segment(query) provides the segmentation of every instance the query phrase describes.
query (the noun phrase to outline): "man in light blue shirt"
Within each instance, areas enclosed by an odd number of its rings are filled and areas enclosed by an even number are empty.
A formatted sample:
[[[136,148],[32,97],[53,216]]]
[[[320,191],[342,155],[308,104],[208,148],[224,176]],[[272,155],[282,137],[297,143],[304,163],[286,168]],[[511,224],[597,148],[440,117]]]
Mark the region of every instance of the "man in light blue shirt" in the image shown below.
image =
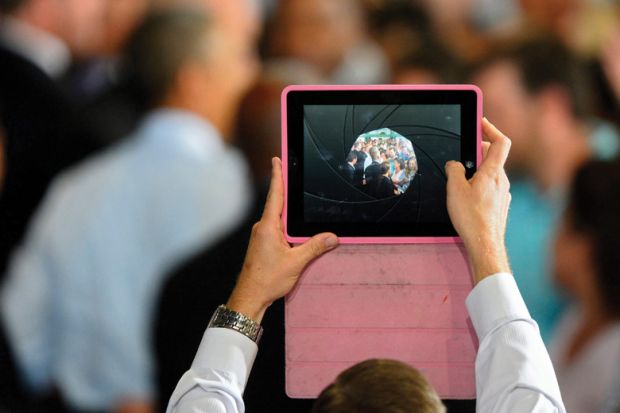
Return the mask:
[[[32,391],[42,393],[55,386],[71,408],[85,410],[151,409],[154,400],[150,340],[152,310],[164,274],[188,255],[216,241],[243,218],[249,202],[247,168],[241,156],[226,145],[224,138],[229,133],[239,99],[252,82],[257,68],[251,48],[258,31],[258,17],[244,0],[213,0],[208,19],[204,9],[169,9],[151,14],[134,35],[128,47],[127,63],[138,90],[155,106],[129,140],[61,176],[54,184],[30,228],[25,243],[13,257],[0,302],[2,319],[24,380]]]

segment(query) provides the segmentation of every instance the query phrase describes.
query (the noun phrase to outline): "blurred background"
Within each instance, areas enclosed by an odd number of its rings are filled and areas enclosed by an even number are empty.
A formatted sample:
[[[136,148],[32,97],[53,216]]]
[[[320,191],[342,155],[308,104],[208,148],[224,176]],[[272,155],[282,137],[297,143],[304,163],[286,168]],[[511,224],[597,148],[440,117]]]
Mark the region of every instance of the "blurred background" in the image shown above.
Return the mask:
[[[567,409],[571,412],[620,412],[620,136],[620,1],[607,0],[0,0],[0,412],[162,412],[179,377],[188,369],[213,310],[226,300],[241,266],[252,224],[261,213],[272,157],[280,154],[280,91],[288,84],[475,83],[484,91],[484,114],[513,140],[507,167],[513,189],[507,243],[514,275],[551,354]],[[308,411],[312,401],[289,400],[284,393],[283,303],[277,301],[264,321],[266,333],[245,395],[248,412]],[[474,411],[475,402],[447,401],[450,411]]]

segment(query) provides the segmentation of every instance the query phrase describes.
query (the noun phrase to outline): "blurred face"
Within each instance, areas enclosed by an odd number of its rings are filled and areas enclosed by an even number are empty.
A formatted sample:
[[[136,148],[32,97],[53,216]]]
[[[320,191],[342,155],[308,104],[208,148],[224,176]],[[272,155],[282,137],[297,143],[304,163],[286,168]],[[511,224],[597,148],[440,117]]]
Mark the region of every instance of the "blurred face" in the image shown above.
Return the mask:
[[[119,53],[128,37],[147,10],[151,0],[106,0],[103,34],[101,48],[103,54],[115,56]]]
[[[570,210],[564,216],[556,233],[553,248],[553,276],[556,283],[579,300],[583,300],[596,295],[595,272],[591,255],[591,244],[586,235],[578,233],[572,227]]]
[[[411,67],[401,70],[396,73],[393,80],[395,84],[438,84],[443,82],[440,76],[428,69],[421,67]]]
[[[435,23],[440,25],[449,24],[455,24],[467,22],[470,18],[474,1],[472,0],[423,0],[422,3],[423,3],[431,18]]]
[[[229,136],[231,131],[233,122],[242,98],[255,81],[259,68],[259,64],[255,49],[255,44],[260,30],[258,11],[250,6],[250,2],[246,0],[211,0],[211,10],[214,16],[213,25],[205,35],[206,53],[205,60],[194,67],[198,69],[198,74],[192,78],[191,84],[186,88],[189,92],[189,99],[194,101],[194,105],[203,107],[198,110],[206,115],[221,131],[225,136]]]
[[[507,162],[507,168],[512,171],[523,171],[528,169],[532,152],[536,150],[535,145],[536,138],[534,133],[537,118],[534,99],[529,95],[522,85],[519,72],[511,63],[505,61],[495,63],[481,70],[474,76],[473,80],[482,90],[485,103],[485,115],[512,140],[511,152]]]
[[[273,46],[277,54],[300,59],[319,68],[324,74],[328,74],[337,67],[342,61],[349,48],[357,42],[360,35],[359,9],[354,11],[356,2],[341,0],[288,0],[281,2],[273,38]]]
[[[109,0],[57,0],[62,11],[60,18],[60,35],[65,41],[74,54],[79,57],[88,57],[97,54],[101,49],[108,3]],[[124,1],[131,2],[136,0],[125,0]]]

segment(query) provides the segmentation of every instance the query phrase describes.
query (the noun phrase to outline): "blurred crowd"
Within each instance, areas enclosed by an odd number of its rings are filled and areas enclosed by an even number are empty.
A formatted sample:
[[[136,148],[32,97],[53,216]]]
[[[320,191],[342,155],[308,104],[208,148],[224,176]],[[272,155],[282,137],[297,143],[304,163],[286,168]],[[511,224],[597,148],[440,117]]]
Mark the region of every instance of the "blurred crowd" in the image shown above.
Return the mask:
[[[569,412],[618,412],[620,401],[620,145],[620,2],[609,0],[0,0],[0,412],[162,412],[177,380],[189,366],[212,311],[227,298],[241,265],[252,225],[261,209],[272,156],[280,155],[280,91],[288,84],[475,83],[484,91],[484,114],[513,140],[507,167],[513,188],[507,240],[512,269],[530,311],[550,349],[566,407]],[[246,393],[248,411],[306,411],[311,403],[288,399],[284,393],[283,304],[277,302],[265,322],[268,353],[260,352]],[[385,147],[385,156],[374,146],[376,158],[387,180],[402,185],[403,174],[415,175],[417,165],[395,155],[404,148]],[[373,150],[362,142],[351,152],[352,180]],[[454,404],[454,411],[471,409],[471,405]]]

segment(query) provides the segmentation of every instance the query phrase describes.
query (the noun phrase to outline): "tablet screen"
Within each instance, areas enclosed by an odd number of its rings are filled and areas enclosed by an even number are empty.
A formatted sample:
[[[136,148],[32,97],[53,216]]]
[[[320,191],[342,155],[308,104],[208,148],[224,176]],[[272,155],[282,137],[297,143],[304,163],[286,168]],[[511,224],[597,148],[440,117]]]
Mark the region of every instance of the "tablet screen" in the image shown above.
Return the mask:
[[[445,162],[457,159],[466,165],[468,178],[473,175],[477,162],[478,94],[472,90],[434,90],[364,91],[290,91],[287,96],[287,129],[288,163],[287,230],[290,236],[310,236],[321,231],[331,231],[343,237],[454,237],[456,233],[449,219],[446,204],[446,183]]]
[[[447,160],[460,160],[461,110],[460,105],[304,105],[304,221],[311,223],[335,222],[391,224],[424,222],[433,223],[449,223],[445,202],[446,178],[444,167]],[[362,125],[360,134],[346,124],[375,124],[374,130]]]

